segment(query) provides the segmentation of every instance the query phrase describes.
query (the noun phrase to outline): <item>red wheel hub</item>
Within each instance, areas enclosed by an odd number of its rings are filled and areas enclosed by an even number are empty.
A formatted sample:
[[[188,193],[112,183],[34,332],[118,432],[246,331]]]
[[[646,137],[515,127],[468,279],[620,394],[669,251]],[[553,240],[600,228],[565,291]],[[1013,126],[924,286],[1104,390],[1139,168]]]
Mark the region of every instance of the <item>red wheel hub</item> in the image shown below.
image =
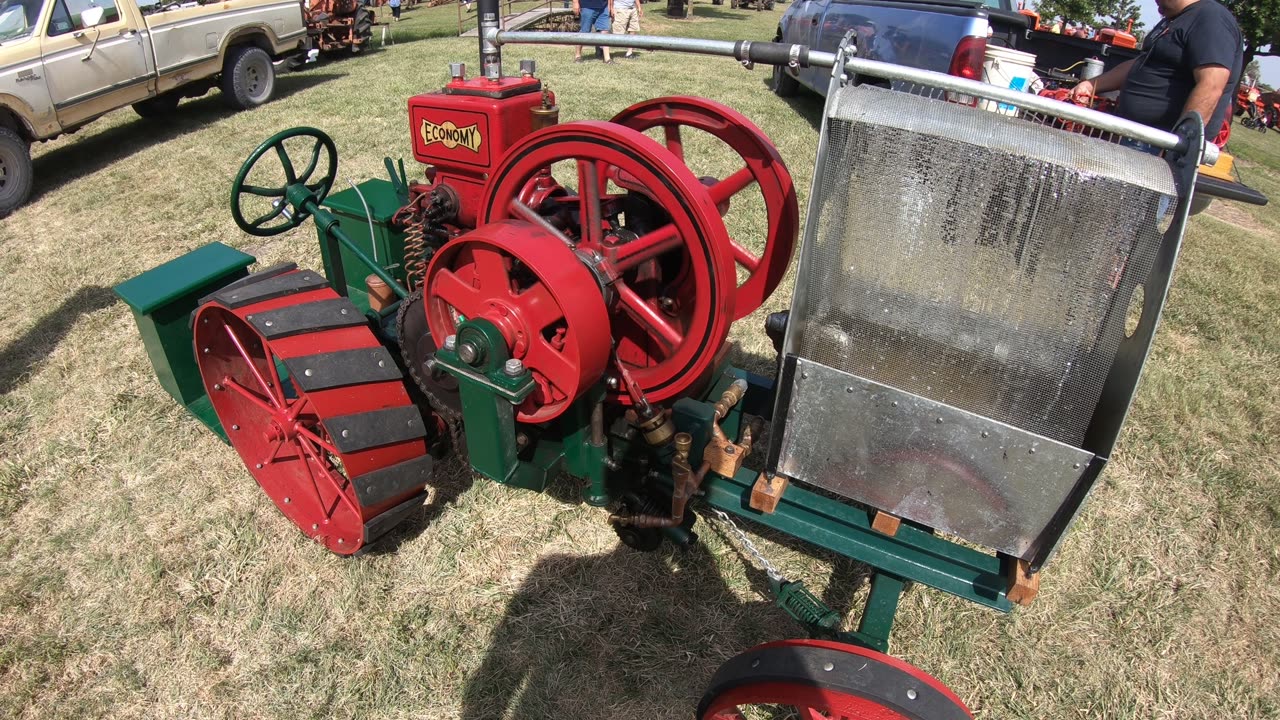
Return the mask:
[[[338,297],[317,272],[299,271],[273,277],[277,288],[295,282],[303,289],[283,296],[261,293],[262,301],[226,305],[223,292],[196,310],[194,341],[198,365],[210,402],[231,443],[257,482],[287,517],[308,535],[338,554],[352,554],[397,522],[422,494],[430,469],[422,417],[408,396],[398,368],[352,304]],[[303,318],[314,308],[324,308],[333,317],[314,328],[299,324],[287,334],[278,333],[284,317]],[[342,358],[347,366],[332,366],[331,358]]]
[[[739,283],[733,314],[735,320],[743,318],[762,305],[780,283],[788,268],[799,232],[799,209],[793,181],[777,149],[762,131],[742,114],[720,103],[698,97],[664,97],[641,102],[622,111],[611,121],[638,131],[661,127],[667,149],[685,162],[683,126],[703,131],[726,143],[744,162],[741,168],[717,181],[713,179],[707,188],[713,203],[724,213],[730,209],[730,199],[755,184],[763,198],[767,214],[768,229],[760,251],[753,248],[757,243],[728,238],[729,250],[746,277]]]
[[[592,340],[603,347],[612,344],[636,385],[654,403],[680,395],[707,375],[731,325],[735,288],[729,238],[709,194],[678,158],[644,134],[611,123],[575,121],[532,133],[511,149],[493,173],[486,194],[481,225],[515,217],[544,229],[548,242],[572,249],[580,263],[590,267],[605,291],[610,331]],[[526,188],[550,168],[564,190],[535,202]],[[620,403],[632,402],[621,389],[611,397]]]
[[[881,653],[842,643],[814,640],[788,640],[758,646],[729,660],[719,669],[699,706],[697,716],[703,720],[743,720],[743,708],[760,705],[792,707],[804,720],[971,720],[972,716],[962,701],[938,680],[907,663]]]
[[[523,422],[544,422],[558,416],[585,390],[600,378],[609,360],[609,318],[598,282],[576,254],[542,227],[519,221],[487,223],[449,243],[434,256],[427,272],[425,301],[428,322],[433,337],[443,338],[456,333],[459,320],[483,318],[499,328],[512,357],[521,359],[534,377],[539,389],[517,409],[517,419]]]

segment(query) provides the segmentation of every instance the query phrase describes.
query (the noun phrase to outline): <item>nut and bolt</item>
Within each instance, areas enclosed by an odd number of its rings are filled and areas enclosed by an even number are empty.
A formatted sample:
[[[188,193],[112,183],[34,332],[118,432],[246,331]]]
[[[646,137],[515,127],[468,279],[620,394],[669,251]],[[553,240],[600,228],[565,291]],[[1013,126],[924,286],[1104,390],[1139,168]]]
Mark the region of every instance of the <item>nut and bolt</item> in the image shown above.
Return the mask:
[[[461,80],[465,79],[466,67],[465,63],[455,62],[449,64],[450,77],[457,80]]]
[[[457,335],[451,334],[446,337],[444,342],[443,349],[450,351],[454,351],[456,349],[457,339]]]
[[[617,390],[620,386],[620,381],[618,377],[614,376],[607,376],[605,379],[606,384],[610,389]]]
[[[512,358],[505,361],[503,368],[505,374],[511,377],[517,377],[523,375],[525,371],[524,363],[519,358]]]
[[[536,72],[536,62],[531,59],[523,59],[519,61],[520,74],[527,76],[533,76]]]

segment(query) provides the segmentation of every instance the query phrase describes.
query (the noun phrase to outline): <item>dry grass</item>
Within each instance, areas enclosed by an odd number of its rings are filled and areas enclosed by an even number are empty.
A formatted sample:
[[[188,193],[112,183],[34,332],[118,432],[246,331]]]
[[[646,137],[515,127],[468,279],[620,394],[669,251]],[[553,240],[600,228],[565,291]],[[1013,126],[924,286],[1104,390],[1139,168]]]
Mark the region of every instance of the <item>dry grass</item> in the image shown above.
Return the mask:
[[[125,110],[37,151],[37,194],[32,204],[0,223],[0,295],[8,299],[0,335],[0,717],[517,717],[687,717],[718,663],[752,644],[798,631],[760,596],[761,577],[715,529],[703,527],[704,548],[686,555],[639,555],[619,549],[600,512],[568,501],[574,487],[547,496],[511,491],[447,469],[428,515],[396,535],[393,551],[341,561],[304,541],[250,481],[237,456],[176,407],[154,381],[128,312],[106,288],[212,239],[254,252],[264,264],[290,259],[315,268],[319,254],[310,228],[258,243],[236,232],[225,208],[229,180],[247,152],[271,131],[300,123],[325,128],[338,142],[346,178],[381,176],[381,158],[408,154],[405,98],[441,85],[448,60],[475,60],[474,44],[457,40],[405,42],[446,29],[457,17],[449,7],[413,9],[395,31],[402,42],[362,58],[321,66],[282,80],[283,98],[249,114],[224,114],[216,97],[190,101],[169,124],[147,125]],[[1277,210],[1238,207],[1194,220],[1151,365],[1113,464],[1047,573],[1036,605],[1006,617],[920,587],[904,597],[893,651],[941,677],[986,718],[1254,718],[1280,715],[1280,578],[1277,431],[1280,367]],[[737,107],[769,132],[806,192],[815,148],[817,102],[785,103],[766,92],[763,72],[747,73],[730,61],[650,53],[634,63],[573,65],[569,48],[509,50],[509,60],[531,55],[560,97],[565,119],[603,118],[642,98],[677,92],[705,95]],[[760,545],[783,569],[846,608],[862,590],[859,567],[765,538]],[[648,14],[646,31],[722,37],[770,38],[777,13],[737,12],[699,2],[693,20],[677,23]],[[1280,140],[1249,133],[1237,143],[1246,180],[1280,198]],[[745,362],[760,362],[767,346],[757,316],[736,326]],[[729,161],[708,143],[690,151],[699,172],[723,172]],[[749,206],[736,211],[740,237],[762,227],[762,212]]]

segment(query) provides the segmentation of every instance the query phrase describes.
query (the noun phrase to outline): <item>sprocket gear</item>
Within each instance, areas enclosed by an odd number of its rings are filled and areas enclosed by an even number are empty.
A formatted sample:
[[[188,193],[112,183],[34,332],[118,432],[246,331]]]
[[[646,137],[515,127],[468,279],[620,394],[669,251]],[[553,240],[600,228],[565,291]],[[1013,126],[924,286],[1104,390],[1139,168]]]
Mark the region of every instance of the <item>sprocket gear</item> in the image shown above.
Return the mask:
[[[438,347],[432,336],[426,320],[423,292],[420,287],[402,301],[396,317],[396,328],[402,360],[417,388],[424,394],[429,405],[446,426],[454,453],[461,459],[466,460],[467,448],[463,427],[461,401],[457,381],[445,371],[434,368],[434,354]]]

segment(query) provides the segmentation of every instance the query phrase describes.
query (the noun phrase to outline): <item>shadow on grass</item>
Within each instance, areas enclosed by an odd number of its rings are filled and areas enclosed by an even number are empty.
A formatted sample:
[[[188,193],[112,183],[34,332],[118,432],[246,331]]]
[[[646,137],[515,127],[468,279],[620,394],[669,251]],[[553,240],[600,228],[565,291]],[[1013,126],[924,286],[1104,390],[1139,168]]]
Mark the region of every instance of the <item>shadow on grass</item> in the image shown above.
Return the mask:
[[[822,116],[824,104],[824,98],[802,86],[794,96],[782,98],[787,104],[809,123],[814,130],[820,131],[822,123]],[[763,79],[764,86],[771,92],[771,73],[765,75]]]
[[[23,379],[31,373],[54,351],[81,316],[104,308],[116,302],[116,295],[107,287],[91,286],[82,288],[66,299],[56,308],[45,314],[29,329],[0,352],[0,395],[6,394],[23,384]]]
[[[204,128],[208,123],[225,118],[237,112],[226,107],[216,90],[203,97],[182,103],[174,113],[163,119],[150,120],[138,119],[66,145],[34,159],[35,185],[31,202],[57,189],[65,184],[103,169],[142,149]],[[277,77],[274,102],[341,76],[335,73],[319,73],[299,72]]]

